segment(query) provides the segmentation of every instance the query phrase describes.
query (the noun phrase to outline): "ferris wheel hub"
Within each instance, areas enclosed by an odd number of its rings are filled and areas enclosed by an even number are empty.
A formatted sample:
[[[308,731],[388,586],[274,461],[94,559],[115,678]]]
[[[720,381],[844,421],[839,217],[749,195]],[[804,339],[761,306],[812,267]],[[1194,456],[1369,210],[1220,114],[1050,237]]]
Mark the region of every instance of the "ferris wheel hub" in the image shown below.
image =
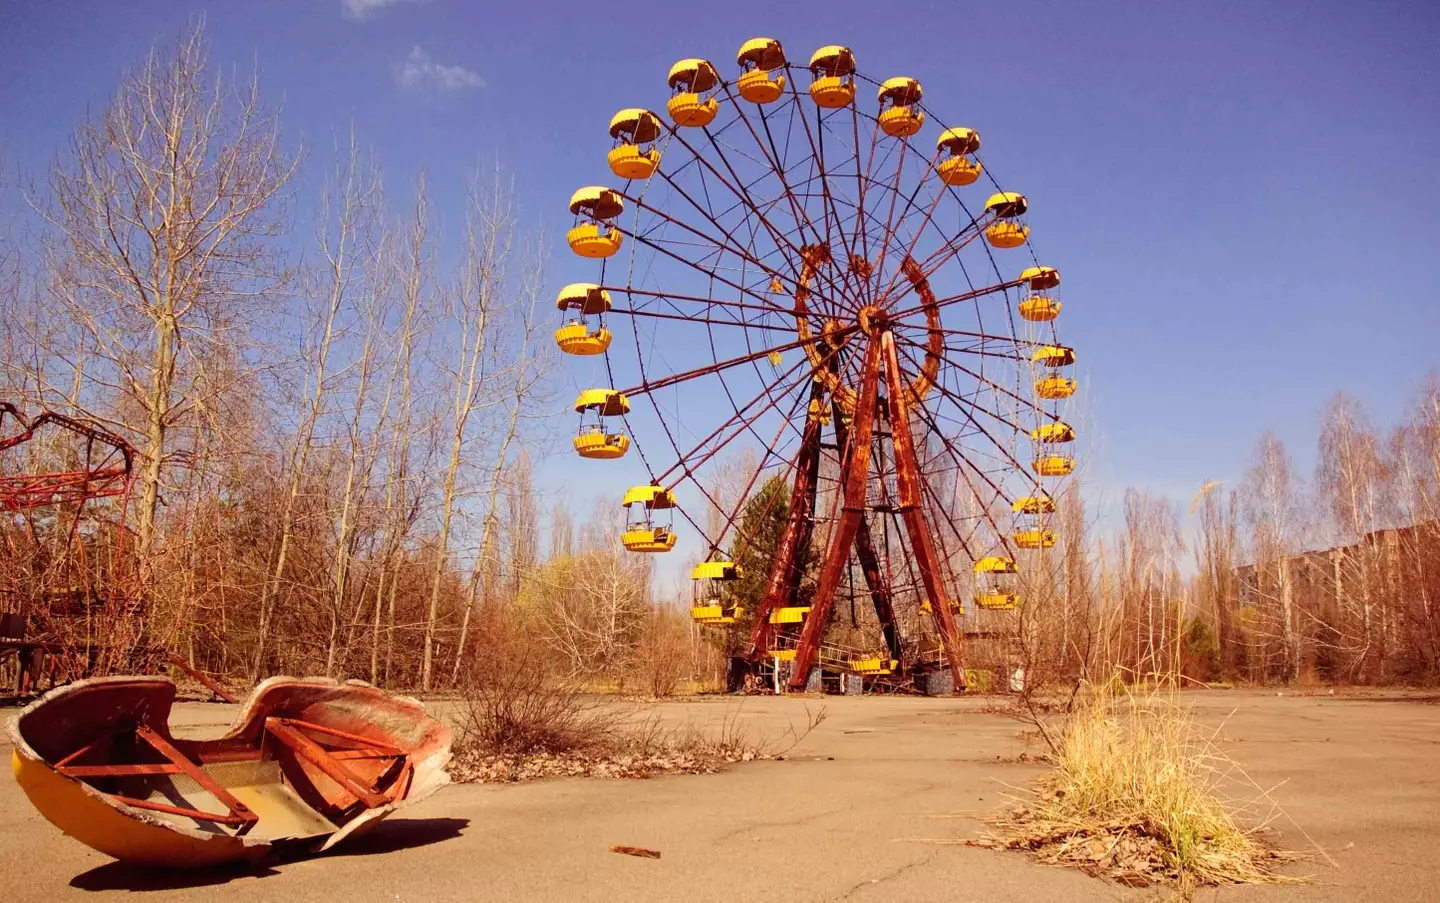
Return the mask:
[[[883,308],[877,305],[866,305],[860,309],[857,318],[861,330],[867,335],[872,335],[889,327],[892,319],[889,313]]]

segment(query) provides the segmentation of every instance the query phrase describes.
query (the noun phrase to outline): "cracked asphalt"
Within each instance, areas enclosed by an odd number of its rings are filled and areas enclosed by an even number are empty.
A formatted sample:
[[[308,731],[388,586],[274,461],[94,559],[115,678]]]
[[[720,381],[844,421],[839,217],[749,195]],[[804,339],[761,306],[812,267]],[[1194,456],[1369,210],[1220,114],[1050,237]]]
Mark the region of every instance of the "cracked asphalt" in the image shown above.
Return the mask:
[[[214,896],[243,901],[333,900],[780,900],[787,901],[1157,899],[1156,890],[1117,887],[1074,872],[1034,865],[1021,856],[956,845],[979,830],[972,816],[1000,806],[1043,768],[1014,761],[1027,747],[1020,723],[985,711],[986,699],[854,698],[688,699],[658,706],[664,721],[737,726],[756,738],[776,738],[824,705],[828,718],[779,761],[746,763],[720,775],[663,777],[646,781],[562,779],[519,785],[452,786],[333,855],[245,872],[158,874],[129,869],[65,837],[36,814],[12,781],[0,781],[0,882],[6,900],[49,900],[142,893],[154,901]],[[1287,815],[1271,821],[1280,844],[1312,855],[1289,871],[1315,879],[1305,886],[1207,889],[1200,900],[1440,900],[1440,705],[1391,693],[1362,698],[1231,691],[1186,694],[1185,699],[1257,784],[1267,789]],[[232,707],[192,703],[176,706],[175,722],[204,733],[228,722]],[[659,861],[609,853],[612,843],[660,850]]]

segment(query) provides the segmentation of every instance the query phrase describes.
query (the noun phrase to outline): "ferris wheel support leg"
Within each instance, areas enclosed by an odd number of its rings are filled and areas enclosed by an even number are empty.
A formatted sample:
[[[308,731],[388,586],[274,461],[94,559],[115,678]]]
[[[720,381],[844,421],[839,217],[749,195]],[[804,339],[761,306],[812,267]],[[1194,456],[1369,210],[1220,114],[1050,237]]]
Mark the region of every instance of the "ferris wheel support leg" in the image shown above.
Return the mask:
[[[821,427],[818,417],[808,420],[803,436],[790,503],[789,516],[777,550],[768,581],[765,595],[756,616],[749,647],[744,658],[753,666],[766,656],[773,627],[769,621],[770,613],[778,608],[787,606],[794,598],[801,574],[795,562],[800,549],[808,547],[813,527],[815,501],[819,474]],[[816,383],[811,397],[820,391]]]
[[[866,505],[866,487],[868,481],[881,352],[880,343],[872,338],[867,348],[860,391],[855,406],[853,433],[848,444],[848,454],[842,468],[844,492],[843,508],[821,569],[815,593],[798,642],[789,688],[793,691],[803,691],[832,607],[834,597],[854,543]]]
[[[964,689],[963,649],[956,621],[943,585],[932,536],[925,518],[921,493],[921,475],[910,427],[909,402],[906,388],[903,383],[893,336],[887,331],[880,335],[879,343],[884,351],[892,442],[894,446],[900,511],[910,538],[911,550],[929,598],[956,690]]]

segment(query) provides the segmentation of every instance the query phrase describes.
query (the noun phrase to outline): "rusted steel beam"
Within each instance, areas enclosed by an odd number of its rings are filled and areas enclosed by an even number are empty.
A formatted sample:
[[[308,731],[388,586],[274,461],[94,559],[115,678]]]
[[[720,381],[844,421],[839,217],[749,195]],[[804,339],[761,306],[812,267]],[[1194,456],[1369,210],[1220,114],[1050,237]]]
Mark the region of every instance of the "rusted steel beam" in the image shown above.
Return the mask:
[[[281,719],[267,718],[265,729],[297,756],[308,761],[334,781],[346,792],[372,809],[379,808],[388,804],[390,800],[365,785],[357,775],[334,758],[320,745],[297,729]]]
[[[893,603],[886,580],[880,570],[878,558],[874,549],[869,518],[862,514],[856,536],[855,549],[887,647],[892,658],[902,660],[902,645],[895,619]],[[849,430],[844,424],[838,405],[834,411],[837,445],[843,454],[849,443]]]
[[[351,733],[327,726],[293,718],[281,720],[284,724],[307,731],[324,734],[344,740],[361,744],[374,751],[383,751],[391,755],[399,755],[404,753],[396,747],[365,736]],[[335,756],[337,751],[328,751],[330,755]]]
[[[135,728],[135,735],[147,743],[213,796],[219,802],[226,807],[230,815],[241,819],[243,823],[253,823],[259,819],[244,803],[235,797],[214,778],[186,756],[165,738],[147,725],[140,725]]]
[[[206,821],[239,828],[238,834],[242,834],[257,821],[253,815],[244,816],[227,814],[223,815],[205,812],[200,810],[169,805],[118,795],[110,794],[110,798],[129,807],[157,811],[191,818],[200,821]]]
[[[813,524],[814,504],[820,457],[821,424],[818,417],[808,417],[798,456],[788,519],[775,555],[763,600],[757,613],[745,659],[753,664],[764,658],[772,631],[769,616],[775,609],[785,607],[792,599],[800,578],[797,555],[803,541],[807,541]],[[819,389],[812,386],[812,398]]]
[[[880,334],[878,343],[884,352],[892,441],[894,448],[900,512],[910,538],[911,550],[931,604],[932,611],[957,691],[964,688],[963,648],[953,611],[944,587],[931,533],[925,519],[921,483],[922,478],[912,436],[908,393],[903,381],[893,337],[888,330]]]
[[[856,537],[855,550],[880,624],[887,648],[892,658],[902,660],[902,645],[896,624],[893,603],[887,584],[880,570],[878,558],[873,547],[869,519],[862,514]]]
[[[169,662],[179,668],[192,678],[198,681],[213,693],[228,703],[237,703],[238,699],[212,678],[203,672],[193,668],[183,659],[172,652],[167,651],[166,656]]]
[[[872,336],[867,348],[848,453],[842,467],[844,498],[842,510],[823,563],[815,593],[798,642],[789,687],[797,692],[805,687],[809,670],[814,661],[834,597],[851,550],[865,507],[879,375],[880,345]]]

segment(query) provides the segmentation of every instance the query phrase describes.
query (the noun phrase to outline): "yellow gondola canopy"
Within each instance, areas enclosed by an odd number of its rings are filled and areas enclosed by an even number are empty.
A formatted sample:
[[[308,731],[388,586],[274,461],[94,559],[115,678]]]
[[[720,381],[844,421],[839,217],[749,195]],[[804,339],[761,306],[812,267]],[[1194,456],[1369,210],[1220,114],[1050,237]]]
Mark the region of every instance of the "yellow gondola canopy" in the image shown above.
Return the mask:
[[[989,196],[984,207],[987,212],[993,212],[998,218],[1012,218],[1024,215],[1028,208],[1028,201],[1024,195],[1016,192],[999,192]]]
[[[936,146],[938,151],[947,151],[955,155],[961,155],[973,153],[980,148],[981,142],[978,133],[968,128],[951,128],[944,131],[937,140]]]
[[[594,388],[581,391],[574,404],[574,408],[578,414],[588,410],[594,410],[601,416],[620,416],[629,412],[630,406],[626,396],[612,389],[602,388]]]
[[[975,562],[973,569],[976,574],[1014,574],[1018,572],[1015,562],[1012,558],[997,556],[986,556]]]
[[[1063,367],[1073,365],[1076,359],[1073,348],[1060,345],[1044,345],[1036,349],[1032,355],[1032,362],[1048,367]]]
[[[740,48],[737,54],[737,64],[743,67],[751,66],[763,70],[772,70],[786,66],[786,60],[781,43],[765,36],[747,40]]]
[[[691,579],[696,580],[708,579],[713,580],[739,580],[743,575],[743,569],[737,563],[729,561],[707,561],[699,564],[692,570]]]
[[[692,58],[677,61],[669,71],[667,82],[672,89],[683,89],[689,92],[702,93],[710,90],[719,84],[720,78],[714,66],[707,60]]]
[[[593,315],[608,312],[611,308],[611,298],[607,291],[592,283],[571,283],[561,289],[557,296],[556,307],[561,310],[574,309],[586,315]]]
[[[663,126],[658,116],[649,110],[638,108],[626,108],[613,115],[609,125],[609,133],[613,139],[626,136],[637,144],[653,142],[663,132]]]
[[[1023,269],[1019,276],[1019,281],[1027,283],[1033,291],[1042,291],[1052,289],[1060,285],[1060,277],[1058,271],[1051,267],[1035,266]]]
[[[612,219],[624,211],[624,202],[620,195],[613,190],[602,186],[587,186],[576,191],[571,197],[569,208],[572,213],[578,215],[582,212],[600,220]]]
[[[815,51],[810,58],[809,67],[814,74],[838,77],[853,74],[856,68],[853,53],[850,48],[840,45],[826,45]]]
[[[889,100],[897,106],[908,106],[917,102],[921,99],[923,92],[920,84],[916,79],[908,77],[895,77],[886,80],[878,89],[878,99],[882,101]]]
[[[641,504],[652,510],[668,509],[676,507],[676,501],[672,491],[662,486],[651,484],[633,487],[626,492],[623,498],[622,505],[627,507],[636,504]]]
[[[1046,493],[1042,492],[1036,495],[1019,497],[1012,504],[1012,511],[1016,513],[1031,514],[1040,514],[1053,513],[1056,509],[1054,499]]]
[[[1032,441],[1043,443],[1065,443],[1073,441],[1076,437],[1073,428],[1064,422],[1057,421],[1053,423],[1043,424],[1035,428],[1031,433]]]

